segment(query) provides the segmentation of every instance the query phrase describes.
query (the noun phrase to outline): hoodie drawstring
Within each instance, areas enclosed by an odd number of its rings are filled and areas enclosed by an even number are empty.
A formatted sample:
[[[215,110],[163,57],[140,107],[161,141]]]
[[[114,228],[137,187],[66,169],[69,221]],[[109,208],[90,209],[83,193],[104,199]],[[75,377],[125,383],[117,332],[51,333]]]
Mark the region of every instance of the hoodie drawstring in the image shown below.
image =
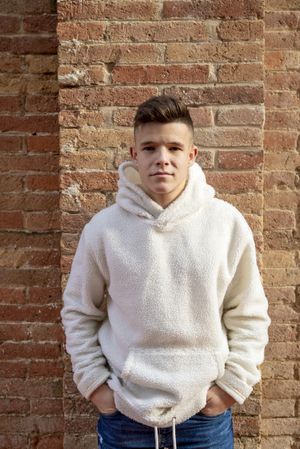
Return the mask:
[[[172,422],[172,429],[173,445],[173,449],[177,449],[176,434],[176,429],[175,425],[176,417],[173,417]]]
[[[173,445],[173,449],[177,449],[176,434],[176,417],[173,417],[172,420],[172,433]],[[158,430],[157,426],[154,427],[155,439],[155,449],[159,449],[159,441]]]

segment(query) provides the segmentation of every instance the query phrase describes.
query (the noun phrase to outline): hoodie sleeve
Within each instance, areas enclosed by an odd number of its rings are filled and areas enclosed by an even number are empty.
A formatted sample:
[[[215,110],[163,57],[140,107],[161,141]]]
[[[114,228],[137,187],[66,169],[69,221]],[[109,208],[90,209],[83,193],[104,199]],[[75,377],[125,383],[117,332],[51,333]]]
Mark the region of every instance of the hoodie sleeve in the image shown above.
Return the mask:
[[[225,374],[215,382],[241,405],[249,395],[254,386],[260,379],[260,372],[258,367],[264,360],[264,349],[268,341],[268,328],[270,324],[270,319],[267,312],[268,308],[268,302],[264,292],[256,259],[256,250],[252,232],[249,226],[244,222],[247,228],[245,244],[245,233],[242,239],[244,245],[239,245],[240,249],[237,258],[234,275],[225,294],[223,312],[223,322],[226,328],[229,347],[229,354],[225,364]]]
[[[106,364],[106,360],[101,350],[98,339],[98,331],[107,314],[100,310],[103,301],[105,282],[99,262],[97,263],[87,237],[88,223],[82,232],[73,261],[70,275],[63,296],[64,303],[61,315],[66,337],[66,350],[70,354],[74,376],[74,380],[81,394],[88,399],[94,390],[106,381],[110,374]]]

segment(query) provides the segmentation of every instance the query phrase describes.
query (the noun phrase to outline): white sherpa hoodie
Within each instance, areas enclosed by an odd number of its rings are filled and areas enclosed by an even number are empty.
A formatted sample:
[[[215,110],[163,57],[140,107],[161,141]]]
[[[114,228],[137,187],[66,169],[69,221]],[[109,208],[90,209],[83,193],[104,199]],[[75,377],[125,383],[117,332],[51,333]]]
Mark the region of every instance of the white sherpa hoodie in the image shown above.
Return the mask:
[[[67,350],[71,356],[75,381],[81,393],[88,399],[94,390],[106,381],[113,391],[116,406],[122,413],[139,422],[151,426],[170,427],[175,416],[177,423],[183,422],[205,406],[207,391],[214,382],[241,404],[247,398],[260,378],[258,365],[262,363],[268,336],[267,332],[270,321],[267,311],[267,300],[264,293],[256,260],[256,252],[252,232],[243,215],[231,204],[216,198],[214,189],[206,183],[205,176],[199,165],[195,163],[190,167],[187,185],[179,197],[165,209],[155,202],[142,190],[138,173],[133,162],[123,162],[119,169],[120,178],[116,204],[97,213],[83,229],[65,291],[62,318],[66,334]],[[99,311],[107,290],[107,313]]]

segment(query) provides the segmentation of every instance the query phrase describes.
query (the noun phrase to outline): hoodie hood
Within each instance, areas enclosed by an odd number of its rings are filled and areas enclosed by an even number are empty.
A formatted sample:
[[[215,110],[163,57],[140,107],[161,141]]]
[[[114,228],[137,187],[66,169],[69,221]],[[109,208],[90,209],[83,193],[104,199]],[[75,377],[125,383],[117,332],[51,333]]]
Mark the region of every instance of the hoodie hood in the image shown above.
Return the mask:
[[[116,197],[116,201],[119,206],[125,210],[133,214],[150,221],[152,225],[162,231],[171,229],[175,225],[197,212],[204,204],[215,196],[215,190],[211,185],[207,184],[204,172],[196,162],[189,168],[188,181],[182,193],[168,206],[164,208],[149,197],[142,188],[141,179],[135,164],[131,161],[125,161],[119,167],[119,173],[118,192]]]

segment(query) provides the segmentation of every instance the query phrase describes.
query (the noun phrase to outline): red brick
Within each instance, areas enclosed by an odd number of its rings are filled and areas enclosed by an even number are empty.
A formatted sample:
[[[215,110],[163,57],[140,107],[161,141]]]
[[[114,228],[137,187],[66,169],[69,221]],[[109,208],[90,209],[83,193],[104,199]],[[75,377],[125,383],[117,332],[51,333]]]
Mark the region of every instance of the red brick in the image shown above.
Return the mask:
[[[19,15],[28,14],[33,14],[54,13],[54,6],[51,0],[10,0],[10,2],[6,2],[5,0],[0,0],[0,9],[2,14],[21,14]]]
[[[97,106],[136,106],[150,97],[158,94],[157,88],[151,87],[116,87],[107,86],[101,87],[79,89],[75,88],[71,89],[60,89],[60,103],[61,107],[70,107],[84,104],[87,108],[91,107],[95,108]]]
[[[47,136],[28,136],[26,137],[27,147],[28,152],[36,153],[53,152],[56,154],[59,152],[59,140],[58,136],[54,135],[51,135]]]
[[[21,21],[19,17],[11,17],[2,15],[1,17],[0,15],[0,24],[1,34],[3,34],[18,33],[20,29]]]
[[[189,0],[169,0],[164,1],[163,12],[163,17],[170,18],[168,17],[176,18],[189,17],[205,19],[222,18],[233,18],[235,19],[244,17],[249,18],[249,17],[262,18],[263,12],[263,6],[261,2],[257,0],[250,0],[246,2],[240,2],[237,0],[217,0],[213,2],[206,0],[201,2],[201,8],[197,1]]]
[[[0,432],[5,433],[12,434],[25,433],[29,434],[35,432],[41,433],[54,434],[58,432],[63,432],[63,421],[61,417],[51,416],[44,417],[36,416],[24,416],[26,417],[9,416],[7,417],[3,416],[0,422]]]
[[[260,61],[262,58],[262,47],[260,43],[252,43],[222,42],[213,43],[173,43],[167,44],[166,53],[166,62],[181,62],[185,63],[190,62],[225,62],[241,62]]]
[[[7,268],[12,267],[18,268],[23,267],[25,268],[34,267],[59,266],[59,255],[58,250],[47,251],[25,250],[20,250],[5,249],[3,252],[2,266]]]
[[[163,42],[172,42],[195,41],[199,41],[207,39],[207,31],[204,23],[202,22],[188,20],[190,21],[175,21],[139,22],[111,22],[108,26],[106,32],[106,39],[111,42]]]
[[[273,288],[266,288],[266,295],[268,298],[270,303],[274,303],[281,302],[285,304],[295,303],[295,291],[294,287],[289,286],[291,287]]]
[[[238,436],[254,436],[259,435],[259,419],[260,418],[256,417],[236,416],[234,422],[235,435]]]
[[[23,435],[0,435],[0,447],[4,449],[23,449],[25,448],[28,441],[27,435],[21,434]]]
[[[26,98],[25,106],[25,110],[28,112],[35,113],[39,112],[43,113],[48,112],[58,112],[58,100],[56,95],[28,95]]]
[[[266,90],[298,90],[300,81],[300,72],[292,70],[287,72],[267,72],[265,79],[265,86]]]
[[[13,229],[21,229],[23,226],[23,215],[21,211],[1,211],[0,214],[0,229],[8,229],[6,230]]]
[[[263,21],[250,21],[246,20],[240,21],[236,20],[234,21],[221,21],[217,28],[218,37],[222,40],[226,40],[231,41],[233,40],[242,41],[254,40],[263,39],[264,25]]]
[[[107,73],[103,65],[101,65],[87,68],[78,66],[74,67],[67,65],[60,67],[58,73],[58,78],[60,85],[65,86],[84,86],[95,85],[104,83],[107,77]]]
[[[29,73],[34,74],[56,74],[58,62],[57,59],[58,59],[56,54],[54,55],[43,55],[42,57],[39,55],[26,55],[25,58],[27,69]]]
[[[135,44],[137,43],[125,44],[106,44],[80,45],[74,46],[74,44],[64,43],[59,47],[59,58],[66,64],[94,64],[105,63],[113,65],[121,63],[134,63],[138,64],[145,63],[164,63],[164,47],[158,43],[154,44],[150,43]]]
[[[0,192],[4,193],[5,192],[21,192],[23,188],[23,176],[15,175],[2,175],[0,178]]]
[[[8,152],[16,152],[21,150],[22,146],[22,137],[20,136],[15,136],[1,135],[0,138],[0,151],[7,153]]]
[[[283,152],[281,153],[265,153],[264,166],[266,170],[286,170],[290,171],[295,170],[299,164],[299,156],[297,153],[289,152]],[[291,192],[286,192],[287,196]]]
[[[2,194],[0,200],[0,208],[7,211],[10,210],[37,211],[45,211],[56,210],[58,206],[59,198],[58,192],[42,193],[27,193],[17,195],[9,193]]]
[[[219,192],[241,193],[251,191],[251,190],[255,192],[261,191],[261,180],[259,176],[255,173],[233,173],[220,172],[220,173],[214,172],[216,173],[207,173],[207,182],[215,187],[215,189]]]
[[[46,402],[43,398],[39,399],[33,399],[31,402],[31,414],[36,415],[42,415],[40,416],[47,415],[58,415],[62,414],[63,410],[63,406],[62,399],[50,399],[48,398]]]
[[[287,379],[281,380],[276,379],[272,380],[265,380],[263,386],[263,393],[266,398],[271,399],[284,399],[293,398],[299,395],[300,389],[300,385],[299,381],[295,380],[285,380]],[[285,344],[289,346],[295,343],[272,343],[270,344],[272,347],[276,346],[280,348],[283,348]]]
[[[39,378],[43,377],[46,378],[62,378],[64,374],[64,365],[61,360],[38,360],[40,361],[31,360],[28,367],[28,375],[32,378],[36,377]]]
[[[61,303],[61,289],[58,287],[54,287],[50,288],[37,286],[36,287],[32,287],[28,288],[28,302],[32,303],[33,304],[50,304]]]
[[[261,169],[263,162],[263,155],[262,151],[257,151],[253,152],[249,151],[242,152],[244,151],[218,151],[217,160],[218,168],[223,169],[239,170],[248,169]]]
[[[264,146],[265,150],[271,153],[277,152],[292,151],[296,150],[297,146],[298,132],[292,132],[272,130],[273,131],[264,131]]]
[[[31,94],[34,95],[54,95],[58,93],[58,84],[57,79],[53,77],[53,75],[44,74],[37,77],[29,77],[26,84],[27,96]]]
[[[111,119],[111,115],[110,111],[103,111],[105,110],[95,111],[73,110],[74,111],[65,110],[60,112],[59,117],[59,124],[64,127],[69,128],[75,127],[90,126],[103,127],[103,125],[110,123]]]
[[[298,320],[297,312],[294,307],[294,302],[287,303],[289,302],[285,299],[283,303],[276,301],[269,305],[269,310],[271,317],[272,315],[272,319],[271,328],[275,323],[279,323],[285,325],[290,325],[290,323],[296,323],[296,327]],[[275,262],[272,266],[276,266],[276,259],[279,260],[278,254],[289,254],[289,251],[277,250],[275,251],[267,251],[270,255],[277,254],[277,259],[274,255]],[[292,264],[289,259],[287,265],[286,263],[286,268],[292,270],[297,265],[294,260]],[[281,271],[274,269],[270,269],[266,268],[266,274],[268,270],[276,274],[276,270],[281,275]],[[282,264],[278,269],[282,268]],[[290,339],[294,341],[294,338]],[[282,255],[282,260],[284,259]],[[291,288],[293,286],[288,286]]]
[[[264,399],[262,403],[262,416],[263,418],[268,417],[291,417],[295,416],[295,400],[285,399],[275,400],[277,399]]]
[[[55,14],[52,15],[48,14],[41,14],[43,15],[26,16],[24,17],[23,22],[23,28],[25,32],[30,33],[43,33],[41,32],[55,33],[56,31],[56,26],[57,18]]]
[[[288,325],[272,324],[274,325],[270,327],[269,334],[269,340],[275,342],[297,341],[297,326],[295,325]]]
[[[57,33],[61,41],[66,40],[71,40],[73,39],[85,41],[94,40],[104,40],[105,27],[105,23],[99,21],[91,22],[93,21],[84,22],[59,22],[57,25]]]
[[[296,179],[296,175],[294,172],[280,171],[276,171],[267,173],[264,174],[264,189],[265,191],[269,191],[274,190],[274,188],[284,189],[285,188],[293,190],[295,186]],[[285,214],[288,211],[284,211]]]
[[[49,116],[34,115],[29,116],[18,117],[14,116],[2,116],[0,128],[2,132],[13,132],[11,131],[36,133],[41,132],[56,132],[58,128],[57,117],[48,115]]]
[[[21,110],[21,98],[18,96],[0,96],[0,113],[5,112],[11,113],[18,112]],[[2,121],[2,116],[1,119]]]
[[[63,232],[69,232],[71,233],[76,232],[80,232],[83,228],[86,223],[90,220],[91,216],[85,213],[76,214],[62,213],[61,222],[61,230],[63,230]]]
[[[144,19],[149,20],[155,18],[159,18],[159,6],[158,4],[146,1],[136,1],[133,3],[129,0],[125,0],[120,3],[108,1],[104,1],[96,3],[91,0],[86,0],[83,4],[79,4],[76,0],[65,2],[58,4],[58,20],[61,21],[74,20],[78,19],[83,20],[87,19],[98,20],[100,16],[102,19],[109,20],[123,19],[127,20],[134,19]]]
[[[232,83],[250,81],[263,81],[263,65],[259,63],[251,64],[243,63],[241,64],[226,64],[220,65],[217,71],[217,78],[219,82],[224,83]]]
[[[38,248],[51,249],[55,249],[59,248],[60,242],[60,236],[52,233],[46,234],[29,234],[24,231],[22,232],[9,232],[11,233],[4,232],[0,232],[0,245],[7,247],[16,248],[40,249]]]
[[[296,91],[283,91],[279,92],[267,91],[265,97],[265,106],[267,109],[278,108],[287,108],[291,111],[293,108],[298,109],[300,108],[300,99]]]
[[[214,127],[216,128],[203,129],[199,129],[195,130],[195,141],[199,146],[206,147],[237,147],[260,146],[262,143],[262,137],[260,128],[248,127]]]
[[[30,404],[28,400],[16,398],[0,398],[0,413],[3,414],[29,414],[30,408]],[[2,447],[1,444],[0,447]]]
[[[89,169],[95,169],[102,170],[106,169],[106,160],[107,156],[105,152],[95,151],[90,151],[86,150],[80,154],[72,154],[68,153],[61,156],[60,160],[61,164],[65,167],[66,170]]]
[[[125,66],[121,65],[114,68],[112,72],[112,80],[114,84],[165,84],[176,83],[179,79],[181,84],[202,83],[207,83],[209,74],[209,65],[161,65]]]
[[[300,111],[295,111],[288,110],[284,111],[266,111],[265,129],[269,130],[274,129],[278,130],[283,129],[292,129],[296,130],[300,128]]]
[[[0,72],[9,73],[21,73],[23,69],[22,67],[23,61],[23,56],[7,55],[2,54],[1,56],[0,65]]]
[[[205,107],[200,107],[198,108],[190,108],[189,111],[195,127],[209,127],[213,125],[213,116],[211,108]]]
[[[32,340],[39,343],[40,342],[44,341],[61,343],[63,340],[64,335],[62,327],[60,323],[58,324],[44,324],[36,323],[31,326],[31,332]]]
[[[13,362],[9,361],[5,360],[7,361],[0,361],[0,378],[25,378],[27,374],[27,361],[17,361]]]
[[[212,104],[230,104],[238,102],[238,104],[257,104],[263,102],[263,88],[256,86],[217,86],[211,87],[212,86],[205,87],[173,87],[164,89],[164,93],[168,95],[173,95],[180,98],[189,106],[194,106]]]
[[[277,70],[296,69],[300,67],[299,52],[297,51],[277,50],[265,51],[264,63],[266,70]]]
[[[49,174],[45,175],[27,175],[25,178],[25,188],[29,190],[40,191],[55,191],[59,190],[59,178],[58,174]]]
[[[28,36],[24,35],[22,36],[14,37],[11,46],[11,51],[16,54],[55,54],[57,50],[57,40],[56,36]]]
[[[53,211],[55,212],[43,213],[24,213],[24,229],[31,231],[43,231],[60,230],[60,211]]]
[[[73,417],[65,417],[65,432],[68,434],[84,434],[93,432],[95,425],[93,421],[94,420],[91,420],[89,416],[81,415],[83,416]]]
[[[0,354],[2,359],[9,360],[14,360],[17,358],[24,358],[33,359],[37,358],[44,359],[51,359],[56,358],[60,356],[61,350],[60,346],[56,343],[45,343],[47,342],[38,343],[26,342],[22,343],[18,341],[19,342],[3,342],[0,348]]]
[[[59,272],[53,267],[50,269],[21,269],[17,270],[11,269],[3,269],[0,273],[0,286],[10,286],[14,285],[17,287],[21,287],[25,285],[30,286],[36,285],[54,287],[58,285],[59,281]],[[45,309],[37,310],[39,309],[32,309],[33,314],[37,318],[40,312],[45,311]],[[49,313],[54,310],[49,307]],[[17,310],[21,311],[17,307],[16,311]]]
[[[265,44],[267,49],[278,49],[295,50],[299,50],[300,46],[300,39],[298,31],[267,31],[265,34]]]
[[[61,186],[62,190],[67,188],[75,183],[78,185],[81,191],[90,191],[94,190],[107,191],[115,191],[117,187],[118,174],[114,172],[98,172],[93,176],[89,173],[75,173],[63,174],[61,178]]]
[[[0,45],[0,52],[10,52],[12,51],[12,47],[13,41],[12,37],[5,36],[1,36]],[[1,2],[0,4],[1,6]]]
[[[269,435],[267,436],[274,435],[300,435],[299,426],[299,418],[279,418],[267,419],[265,418],[262,422],[261,431],[263,435]]]
[[[48,448],[55,449],[63,449],[65,448],[64,443],[64,436],[52,435],[54,436],[44,435],[39,435],[39,440],[36,449],[50,449]]]
[[[25,302],[25,290],[22,288],[8,288],[2,287],[4,288],[0,288],[0,303],[7,304],[24,304]]]
[[[50,154],[44,154],[42,155],[20,155],[16,158],[15,156],[0,156],[0,171],[30,171],[35,171],[56,172],[58,167],[58,161],[57,157]]]
[[[10,321],[17,322],[21,321],[22,322],[60,322],[60,306],[58,305],[20,305],[0,304],[0,320],[5,322]],[[41,285],[43,283],[40,281]],[[20,275],[21,278],[21,272]],[[22,279],[19,280],[22,281]]]
[[[218,109],[215,115],[215,123],[218,125],[255,125],[260,126],[263,124],[264,116],[264,110],[260,107],[251,107],[245,106],[241,107],[235,106],[230,107],[222,107]]]
[[[13,340],[17,341],[28,340],[30,337],[30,333],[29,326],[18,323],[17,325],[12,323],[8,324],[5,323],[1,325],[0,332],[0,339],[1,343],[6,341],[4,340]]]
[[[266,11],[265,16],[265,25],[267,30],[272,30],[272,31],[276,29],[280,30],[285,29],[297,29],[300,17],[299,11]]]

